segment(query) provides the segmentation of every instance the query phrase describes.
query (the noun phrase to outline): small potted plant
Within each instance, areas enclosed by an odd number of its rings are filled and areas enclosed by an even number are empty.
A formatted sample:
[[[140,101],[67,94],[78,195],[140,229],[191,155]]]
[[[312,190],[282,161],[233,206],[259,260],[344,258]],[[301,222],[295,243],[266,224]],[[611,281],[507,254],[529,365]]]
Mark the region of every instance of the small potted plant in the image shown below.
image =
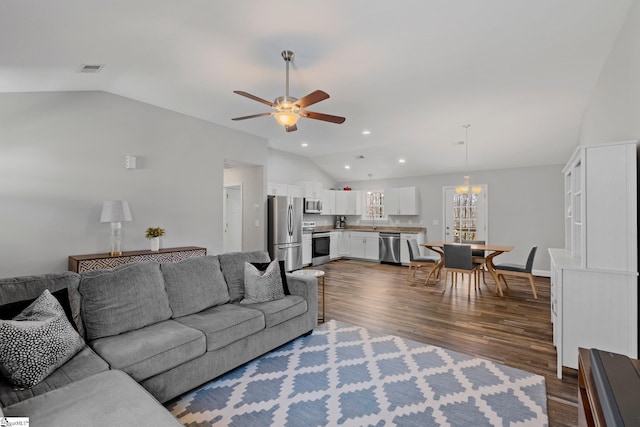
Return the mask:
[[[150,240],[150,251],[158,251],[160,247],[160,240],[159,238],[165,234],[165,229],[158,227],[149,227],[146,231],[145,237]]]

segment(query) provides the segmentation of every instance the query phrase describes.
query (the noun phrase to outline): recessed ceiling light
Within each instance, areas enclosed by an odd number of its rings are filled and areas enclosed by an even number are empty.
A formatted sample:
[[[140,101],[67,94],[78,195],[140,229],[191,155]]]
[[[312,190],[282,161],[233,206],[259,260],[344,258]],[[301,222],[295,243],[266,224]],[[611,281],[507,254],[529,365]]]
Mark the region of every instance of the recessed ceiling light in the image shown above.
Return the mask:
[[[400,158],[398,161],[399,163],[403,164],[407,161],[403,158]]]
[[[368,135],[372,132],[369,130],[363,130],[362,133],[364,135]]]
[[[301,146],[304,147],[308,147],[308,143],[302,143]]]
[[[346,169],[350,169],[350,165],[347,164],[343,167]]]

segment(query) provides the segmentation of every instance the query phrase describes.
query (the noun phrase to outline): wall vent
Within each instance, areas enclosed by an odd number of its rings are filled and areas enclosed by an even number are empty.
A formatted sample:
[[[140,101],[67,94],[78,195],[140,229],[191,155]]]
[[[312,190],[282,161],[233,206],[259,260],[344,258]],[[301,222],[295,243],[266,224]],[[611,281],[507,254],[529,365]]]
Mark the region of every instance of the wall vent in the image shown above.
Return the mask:
[[[103,69],[104,65],[86,64],[81,66],[79,72],[84,73],[97,73],[101,71]]]

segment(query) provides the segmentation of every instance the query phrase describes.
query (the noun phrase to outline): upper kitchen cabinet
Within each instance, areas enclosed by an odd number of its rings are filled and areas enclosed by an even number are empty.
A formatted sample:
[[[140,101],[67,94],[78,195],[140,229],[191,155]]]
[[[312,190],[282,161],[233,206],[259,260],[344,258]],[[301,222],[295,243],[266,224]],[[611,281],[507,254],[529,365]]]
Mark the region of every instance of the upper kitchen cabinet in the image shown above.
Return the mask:
[[[335,199],[335,215],[361,215],[362,209],[362,205],[361,200],[358,199],[362,197],[362,191],[334,191]]]
[[[322,183],[318,182],[305,181],[297,182],[297,184],[303,188],[304,193],[303,197],[310,199],[323,199],[323,188]]]
[[[384,208],[387,215],[418,215],[417,198],[417,191],[415,187],[405,187],[403,188],[390,188],[384,190]]]
[[[322,190],[322,210],[321,215],[336,215],[335,208],[335,191],[331,190],[326,190]]]
[[[267,189],[267,195],[280,196],[304,197],[304,189],[302,186],[294,185],[290,185],[277,183],[273,183],[269,182]]]

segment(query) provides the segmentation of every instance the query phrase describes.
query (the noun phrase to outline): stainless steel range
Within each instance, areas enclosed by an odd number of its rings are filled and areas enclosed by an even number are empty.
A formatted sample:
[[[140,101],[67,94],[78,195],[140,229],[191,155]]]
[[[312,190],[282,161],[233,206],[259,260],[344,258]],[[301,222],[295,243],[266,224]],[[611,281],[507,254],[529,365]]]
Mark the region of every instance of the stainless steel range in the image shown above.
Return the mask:
[[[314,266],[326,263],[330,261],[330,232],[312,232],[312,265]]]
[[[314,266],[326,263],[330,261],[330,232],[326,231],[315,231],[316,223],[313,221],[303,221],[303,230],[307,233],[312,232],[312,265]]]

